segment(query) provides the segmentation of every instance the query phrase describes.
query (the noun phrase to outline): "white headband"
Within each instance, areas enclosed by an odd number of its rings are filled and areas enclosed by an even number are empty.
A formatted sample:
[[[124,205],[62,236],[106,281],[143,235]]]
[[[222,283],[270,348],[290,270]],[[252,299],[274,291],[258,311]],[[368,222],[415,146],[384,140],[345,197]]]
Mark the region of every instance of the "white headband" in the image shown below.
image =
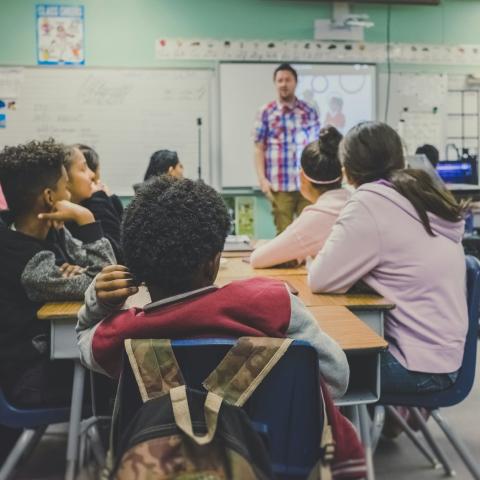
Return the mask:
[[[341,180],[342,176],[340,176],[332,180],[330,180],[322,181],[313,179],[307,175],[303,169],[302,170],[304,175],[306,179],[310,181],[312,183],[322,185],[326,185],[335,183]]]

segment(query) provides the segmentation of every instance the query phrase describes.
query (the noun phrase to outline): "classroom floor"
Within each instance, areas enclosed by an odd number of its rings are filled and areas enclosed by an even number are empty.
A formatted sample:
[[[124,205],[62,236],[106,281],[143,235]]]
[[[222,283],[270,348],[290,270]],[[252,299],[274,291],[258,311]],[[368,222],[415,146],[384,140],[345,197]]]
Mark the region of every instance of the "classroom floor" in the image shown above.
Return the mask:
[[[405,436],[401,435],[396,441],[381,440],[374,457],[376,476],[377,480],[425,480],[445,478],[442,469],[434,470],[430,468],[422,456]],[[58,427],[47,432],[42,441],[28,461],[18,472],[14,480],[62,480],[65,464],[66,429]],[[459,406],[443,410],[443,413],[451,425],[461,436],[475,458],[480,460],[480,437],[478,431],[478,413],[480,406],[480,375],[477,374],[476,382],[469,397]],[[447,454],[457,474],[456,479],[461,480],[469,480],[471,477],[434,422],[430,421],[429,424],[434,436]],[[477,357],[477,372],[480,372],[480,359]]]

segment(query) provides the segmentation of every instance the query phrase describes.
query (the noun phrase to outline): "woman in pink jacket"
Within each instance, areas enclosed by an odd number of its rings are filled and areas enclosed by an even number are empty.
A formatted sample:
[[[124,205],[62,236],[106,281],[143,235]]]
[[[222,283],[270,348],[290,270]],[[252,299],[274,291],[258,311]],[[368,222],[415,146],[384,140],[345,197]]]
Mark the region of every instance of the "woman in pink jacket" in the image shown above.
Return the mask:
[[[251,257],[251,263],[254,268],[265,268],[291,261],[303,262],[307,256],[314,256],[320,251],[349,195],[348,191],[341,188],[342,178],[341,166],[338,156],[338,147],[343,135],[334,127],[329,126],[320,130],[319,140],[311,143],[303,150],[301,158],[300,184],[301,194],[313,204],[306,207],[298,218],[285,230],[275,238],[254,251]]]
[[[398,134],[387,124],[368,122],[354,127],[345,137],[340,147],[340,155],[348,181],[357,189],[341,213],[324,247],[309,267],[309,284],[313,292],[345,292],[360,280],[396,304],[396,308],[385,315],[385,334],[390,346],[382,357],[382,392],[421,392],[441,390],[451,385],[461,364],[468,324],[465,284],[465,261],[461,241],[464,229],[463,208],[443,186],[436,185],[425,171],[404,169],[403,149]]]

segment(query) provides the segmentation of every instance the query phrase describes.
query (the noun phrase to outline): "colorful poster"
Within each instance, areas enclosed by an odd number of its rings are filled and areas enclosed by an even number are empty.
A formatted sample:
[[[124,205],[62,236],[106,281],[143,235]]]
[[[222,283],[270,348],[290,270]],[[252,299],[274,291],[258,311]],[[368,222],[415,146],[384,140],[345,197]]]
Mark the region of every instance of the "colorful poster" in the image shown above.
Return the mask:
[[[85,63],[84,40],[84,6],[62,5],[36,5],[37,34],[37,63],[41,65],[76,65]]]

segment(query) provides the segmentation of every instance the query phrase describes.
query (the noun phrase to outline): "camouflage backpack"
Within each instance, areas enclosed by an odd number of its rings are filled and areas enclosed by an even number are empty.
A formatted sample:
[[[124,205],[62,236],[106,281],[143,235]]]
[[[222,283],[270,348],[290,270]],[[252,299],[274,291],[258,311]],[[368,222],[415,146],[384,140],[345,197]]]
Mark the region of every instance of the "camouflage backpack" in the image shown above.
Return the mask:
[[[125,346],[128,357],[143,403],[129,423],[116,447],[114,443],[116,416],[118,412],[118,393],[112,426],[111,447],[107,461],[109,477],[116,480],[148,480],[159,479],[202,480],[239,479],[244,480],[273,479],[269,457],[263,440],[253,428],[242,406],[290,346],[292,340],[252,337],[243,337],[230,350],[217,367],[202,384],[207,392],[186,388],[169,340],[125,340]],[[333,444],[330,427],[325,420],[321,446],[324,454],[310,475],[309,480],[330,480],[331,476],[329,462],[333,457]]]

